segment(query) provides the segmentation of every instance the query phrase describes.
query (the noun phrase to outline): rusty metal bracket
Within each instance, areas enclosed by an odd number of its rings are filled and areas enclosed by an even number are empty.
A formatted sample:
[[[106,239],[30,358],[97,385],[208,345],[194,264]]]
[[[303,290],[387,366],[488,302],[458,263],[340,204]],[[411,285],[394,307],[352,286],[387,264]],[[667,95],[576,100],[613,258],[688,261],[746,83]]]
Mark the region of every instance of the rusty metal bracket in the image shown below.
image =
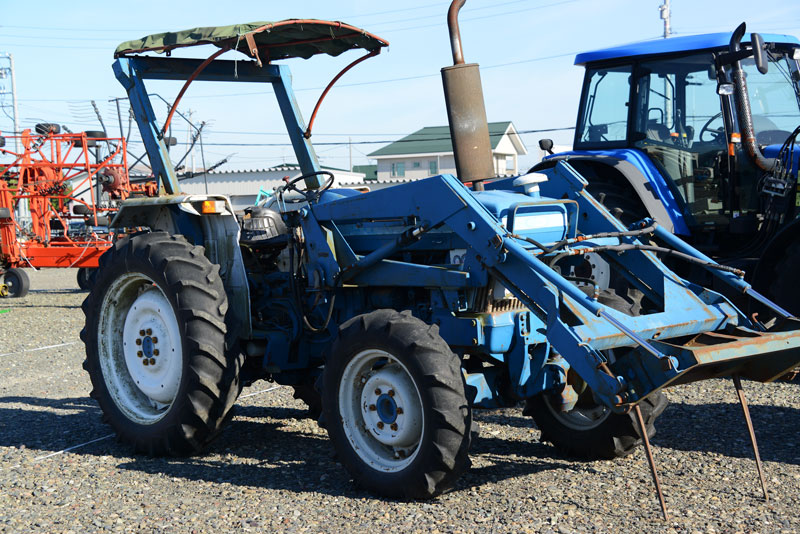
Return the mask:
[[[256,59],[258,67],[263,67],[262,62],[259,56],[258,48],[255,42],[255,39],[252,32],[245,34],[245,38],[248,48],[249,54]]]

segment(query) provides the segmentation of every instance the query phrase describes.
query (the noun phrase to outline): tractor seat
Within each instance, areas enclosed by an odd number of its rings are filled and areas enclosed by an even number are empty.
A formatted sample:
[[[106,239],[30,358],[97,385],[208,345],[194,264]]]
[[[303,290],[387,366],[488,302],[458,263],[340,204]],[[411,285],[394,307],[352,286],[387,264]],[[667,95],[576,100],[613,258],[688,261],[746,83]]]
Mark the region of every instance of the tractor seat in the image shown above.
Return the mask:
[[[648,139],[664,143],[672,142],[670,130],[666,126],[655,121],[649,121],[647,125],[646,135]]]

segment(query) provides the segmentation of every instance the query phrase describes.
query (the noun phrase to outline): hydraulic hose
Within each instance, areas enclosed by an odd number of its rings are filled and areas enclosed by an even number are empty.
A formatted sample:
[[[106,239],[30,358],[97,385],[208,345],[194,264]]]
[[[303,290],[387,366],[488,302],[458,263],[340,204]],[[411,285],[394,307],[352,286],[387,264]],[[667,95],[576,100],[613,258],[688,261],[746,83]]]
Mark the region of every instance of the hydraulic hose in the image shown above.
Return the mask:
[[[623,252],[631,250],[637,250],[657,252],[705,267],[719,270],[731,273],[741,277],[745,275],[744,271],[730,266],[707,261],[673,249],[651,245],[629,244],[620,244],[616,245],[604,245],[579,249],[572,249],[556,255],[548,262],[551,267],[565,257],[573,255],[604,251],[613,252]]]
[[[546,254],[552,253],[564,246],[578,242],[596,239],[605,238],[636,237],[653,233],[658,225],[654,221],[650,225],[643,228],[625,231],[611,232],[606,232],[588,235],[584,235],[573,238],[563,239],[547,247],[534,239],[516,234],[508,234],[513,238],[531,243]]]
[[[737,115],[744,148],[749,157],[757,167],[765,171],[772,171],[775,167],[776,160],[765,158],[758,147],[755,135],[748,90],[744,72],[741,65],[741,61],[737,59],[732,64],[732,77],[734,84]],[[730,43],[730,53],[735,56],[740,52],[741,48],[740,44],[746,28],[743,22],[733,33]],[[754,38],[752,46],[758,46]]]

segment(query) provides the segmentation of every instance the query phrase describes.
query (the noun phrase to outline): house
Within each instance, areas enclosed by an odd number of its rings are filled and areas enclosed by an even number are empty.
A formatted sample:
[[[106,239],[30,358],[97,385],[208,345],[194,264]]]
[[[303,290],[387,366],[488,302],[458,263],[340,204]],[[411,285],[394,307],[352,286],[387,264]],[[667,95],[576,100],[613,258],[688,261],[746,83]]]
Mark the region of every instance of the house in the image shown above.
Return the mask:
[[[444,125],[424,128],[367,155],[377,161],[377,177],[378,181],[402,178],[413,180],[440,174],[456,174],[456,169],[449,127]],[[519,174],[518,157],[528,153],[511,121],[489,123],[489,132],[496,176]]]

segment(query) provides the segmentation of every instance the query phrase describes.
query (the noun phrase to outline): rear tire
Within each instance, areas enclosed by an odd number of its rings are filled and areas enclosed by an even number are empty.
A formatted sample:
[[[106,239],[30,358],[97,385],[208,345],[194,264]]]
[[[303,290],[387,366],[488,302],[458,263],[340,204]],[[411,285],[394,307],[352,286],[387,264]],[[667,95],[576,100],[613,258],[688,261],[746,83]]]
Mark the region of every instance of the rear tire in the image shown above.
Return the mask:
[[[81,333],[87,356],[84,364],[93,385],[91,396],[97,400],[104,414],[104,420],[112,426],[121,442],[133,445],[136,451],[152,455],[179,455],[195,453],[203,449],[221,431],[242,388],[239,379],[240,355],[226,354],[225,346],[227,299],[217,265],[212,264],[203,254],[203,248],[189,244],[183,237],[154,232],[136,235],[119,241],[102,256],[94,286],[82,305],[87,324]]]
[[[769,286],[767,294],[771,300],[786,310],[796,315],[800,314],[800,284],[797,283],[797,273],[800,268],[800,243],[795,242],[786,249],[781,259],[775,265],[771,284]],[[767,316],[773,312],[767,312]]]
[[[77,282],[80,288],[85,291],[89,291],[93,284],[94,278],[96,274],[96,269],[84,268],[79,268],[77,272]]]
[[[532,416],[541,433],[541,441],[551,443],[560,451],[568,456],[583,460],[612,459],[629,455],[641,442],[641,437],[634,413],[622,414],[613,413],[605,406],[595,403],[591,398],[591,393],[588,389],[582,396],[575,408],[567,412],[561,412],[550,400],[548,394],[544,393],[528,400],[523,413]],[[663,411],[667,405],[667,400],[664,394],[659,391],[641,402],[640,406],[648,437],[655,435],[654,421]]]
[[[3,282],[7,289],[7,298],[20,298],[24,297],[28,294],[30,287],[30,280],[27,274],[23,269],[17,268],[11,268],[5,273]]]
[[[379,310],[352,318],[342,325],[324,369],[323,380],[323,409],[328,432],[341,462],[358,484],[372,492],[394,498],[431,498],[449,489],[468,465],[468,454],[471,438],[471,410],[465,395],[465,385],[459,359],[439,335],[437,326],[430,326],[409,314],[388,310]]]
[[[592,172],[588,180],[587,191],[596,199],[627,228],[634,223],[648,217],[648,212],[641,202],[636,192],[627,182],[619,183],[612,178],[602,176],[596,172]]]

